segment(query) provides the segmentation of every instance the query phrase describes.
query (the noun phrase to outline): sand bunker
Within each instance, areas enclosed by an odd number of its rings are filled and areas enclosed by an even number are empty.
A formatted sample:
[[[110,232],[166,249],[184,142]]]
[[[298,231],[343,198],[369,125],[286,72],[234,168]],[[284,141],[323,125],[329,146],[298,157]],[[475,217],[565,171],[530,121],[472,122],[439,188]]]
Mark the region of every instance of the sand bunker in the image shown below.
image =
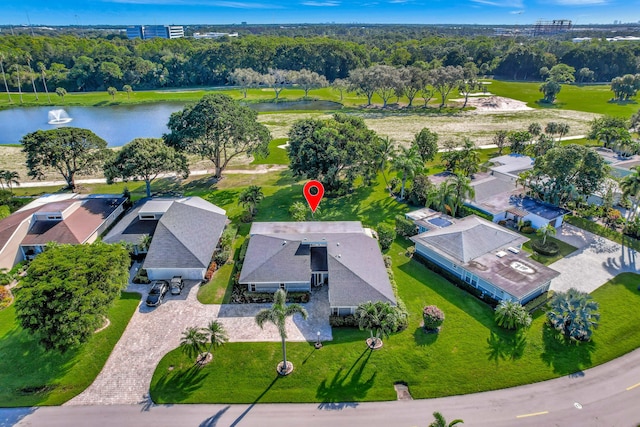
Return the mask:
[[[470,97],[467,103],[468,106],[475,107],[477,112],[487,111],[491,112],[506,111],[519,111],[532,110],[532,108],[527,106],[525,102],[503,97],[495,96],[490,96],[486,97]],[[464,99],[458,99],[454,101],[464,102]]]

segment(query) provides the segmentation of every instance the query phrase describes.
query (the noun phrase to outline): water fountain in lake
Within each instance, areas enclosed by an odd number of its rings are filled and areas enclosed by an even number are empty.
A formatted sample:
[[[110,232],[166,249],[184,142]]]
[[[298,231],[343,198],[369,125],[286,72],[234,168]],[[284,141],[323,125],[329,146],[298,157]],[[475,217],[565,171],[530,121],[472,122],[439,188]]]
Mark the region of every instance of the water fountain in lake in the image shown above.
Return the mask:
[[[69,116],[64,109],[58,109],[54,110],[50,110],[48,113],[48,124],[53,125],[59,125],[68,123],[72,121],[73,119],[69,117]]]

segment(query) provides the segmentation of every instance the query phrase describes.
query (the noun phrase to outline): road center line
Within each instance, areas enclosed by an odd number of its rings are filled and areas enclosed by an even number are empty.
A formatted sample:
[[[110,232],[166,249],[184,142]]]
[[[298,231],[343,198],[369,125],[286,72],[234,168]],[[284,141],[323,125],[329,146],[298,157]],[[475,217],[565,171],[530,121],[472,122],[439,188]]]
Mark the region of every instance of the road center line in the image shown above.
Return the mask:
[[[515,417],[517,418],[523,418],[535,416],[547,414],[550,413],[547,411],[544,411],[540,412],[534,413],[519,415]]]
[[[631,386],[625,389],[628,391],[629,391],[635,388],[640,386],[640,383],[638,383],[636,384]]]

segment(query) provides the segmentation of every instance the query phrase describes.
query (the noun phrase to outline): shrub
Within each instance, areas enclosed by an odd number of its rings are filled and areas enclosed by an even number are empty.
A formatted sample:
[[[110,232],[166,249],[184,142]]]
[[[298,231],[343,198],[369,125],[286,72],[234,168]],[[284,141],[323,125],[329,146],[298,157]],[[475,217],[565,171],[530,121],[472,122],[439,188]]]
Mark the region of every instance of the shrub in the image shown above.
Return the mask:
[[[418,232],[418,228],[413,222],[413,221],[408,219],[401,215],[397,215],[395,218],[395,227],[396,233],[402,236],[407,237],[415,236]]]
[[[391,245],[396,236],[396,232],[394,228],[387,224],[381,224],[377,230],[379,243],[382,250],[387,250]]]
[[[224,230],[220,239],[220,247],[224,250],[230,250],[232,246],[234,240],[237,233],[237,228],[231,226],[227,226]]]
[[[520,231],[525,234],[532,234],[536,231],[535,230],[533,227],[524,225],[526,226],[523,226]]]
[[[335,327],[358,327],[358,323],[354,315],[341,316],[335,315],[331,315],[329,319],[330,326]]]
[[[516,329],[527,328],[531,325],[532,319],[526,308],[519,303],[512,301],[502,301],[495,309],[494,317],[497,324],[502,327],[508,329]]]
[[[148,284],[151,282],[148,278],[146,269],[142,268],[140,268],[136,273],[132,281],[137,284]]]
[[[385,267],[385,268],[389,269],[392,265],[392,258],[388,255],[384,255],[383,258],[384,263]]]
[[[11,294],[9,290],[3,286],[0,286],[0,310],[7,307],[11,301]]]
[[[423,314],[424,328],[430,331],[437,330],[441,326],[443,322],[445,317],[443,311],[434,305],[430,306],[425,306],[423,309]]]
[[[230,251],[226,250],[222,250],[215,253],[213,258],[215,263],[220,266],[226,264],[229,259],[230,255]]]
[[[560,250],[559,246],[555,242],[549,241],[543,244],[541,240],[533,240],[531,243],[531,248],[541,255],[548,256],[554,256],[558,254]]]

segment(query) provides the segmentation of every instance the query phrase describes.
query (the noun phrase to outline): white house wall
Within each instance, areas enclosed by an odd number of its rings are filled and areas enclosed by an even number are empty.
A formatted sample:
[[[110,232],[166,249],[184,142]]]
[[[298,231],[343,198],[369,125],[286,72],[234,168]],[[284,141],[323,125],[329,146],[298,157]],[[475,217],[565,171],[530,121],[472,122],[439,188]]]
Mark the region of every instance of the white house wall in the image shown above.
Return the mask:
[[[186,280],[203,280],[207,269],[189,268],[151,268],[147,270],[147,275],[150,280],[169,280],[175,276],[182,276]]]

